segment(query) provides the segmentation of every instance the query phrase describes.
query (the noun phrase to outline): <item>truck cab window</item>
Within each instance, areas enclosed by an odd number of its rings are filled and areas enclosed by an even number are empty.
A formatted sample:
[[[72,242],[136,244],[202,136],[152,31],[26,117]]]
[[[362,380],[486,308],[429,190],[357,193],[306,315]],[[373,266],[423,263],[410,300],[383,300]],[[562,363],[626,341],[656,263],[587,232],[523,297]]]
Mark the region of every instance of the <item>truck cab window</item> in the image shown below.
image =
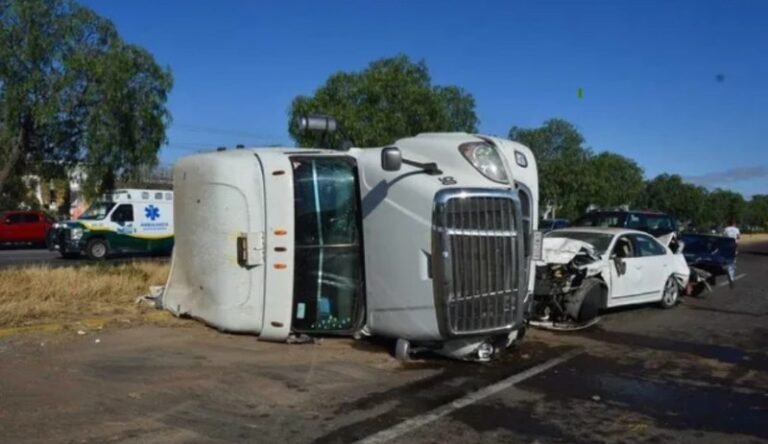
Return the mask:
[[[295,236],[295,268],[303,272],[295,274],[293,324],[295,330],[317,332],[348,331],[355,326],[357,313],[362,306],[362,283],[363,279],[359,205],[355,163],[348,157],[299,157],[292,158],[294,174]]]
[[[111,221],[118,223],[133,222],[134,218],[133,213],[133,206],[130,204],[122,204],[115,209],[111,216]]]

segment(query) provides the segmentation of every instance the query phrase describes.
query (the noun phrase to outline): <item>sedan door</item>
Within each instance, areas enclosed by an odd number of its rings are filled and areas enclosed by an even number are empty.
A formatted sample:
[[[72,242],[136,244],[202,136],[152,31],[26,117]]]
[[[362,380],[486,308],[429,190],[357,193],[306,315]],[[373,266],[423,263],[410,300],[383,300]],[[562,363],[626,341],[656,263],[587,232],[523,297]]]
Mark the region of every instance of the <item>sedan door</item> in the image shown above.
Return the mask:
[[[621,235],[616,238],[610,252],[610,265],[611,293],[606,306],[611,307],[635,303],[638,297],[641,297],[644,292],[643,286],[644,268],[644,260],[637,255],[633,240],[627,235]]]
[[[670,253],[667,248],[650,235],[642,234],[632,234],[631,237],[635,246],[635,253],[643,263],[644,274],[643,277],[643,295],[640,296],[638,302],[646,302],[657,301],[661,299],[664,286],[668,278],[672,274],[669,257]]]

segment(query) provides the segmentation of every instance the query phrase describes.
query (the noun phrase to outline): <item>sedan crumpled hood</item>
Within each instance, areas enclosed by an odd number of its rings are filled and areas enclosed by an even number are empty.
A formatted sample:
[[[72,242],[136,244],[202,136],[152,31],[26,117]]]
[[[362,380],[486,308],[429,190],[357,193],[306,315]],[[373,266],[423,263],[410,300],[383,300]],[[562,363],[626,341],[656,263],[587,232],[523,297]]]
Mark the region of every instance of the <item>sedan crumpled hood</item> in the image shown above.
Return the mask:
[[[599,256],[591,244],[579,240],[564,238],[554,238],[544,237],[542,245],[542,258],[539,264],[566,264],[572,261],[577,255],[582,254],[594,257]]]

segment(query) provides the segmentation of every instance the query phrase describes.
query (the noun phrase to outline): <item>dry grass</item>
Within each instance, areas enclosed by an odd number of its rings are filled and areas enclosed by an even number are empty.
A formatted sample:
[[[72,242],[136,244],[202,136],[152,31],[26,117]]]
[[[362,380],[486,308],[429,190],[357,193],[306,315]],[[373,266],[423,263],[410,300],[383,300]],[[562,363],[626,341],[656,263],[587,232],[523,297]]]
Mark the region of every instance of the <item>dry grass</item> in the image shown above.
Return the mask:
[[[0,270],[0,327],[11,327],[56,322],[68,322],[97,317],[138,317],[143,310],[133,303],[137,297],[147,293],[149,285],[164,285],[169,271],[169,265],[164,263],[138,262],[128,264],[112,265],[108,264],[70,268],[52,268],[44,266],[38,266]]]
[[[757,234],[745,234],[741,236],[739,243],[746,245],[751,244],[757,243],[768,242],[768,233],[759,233]]]

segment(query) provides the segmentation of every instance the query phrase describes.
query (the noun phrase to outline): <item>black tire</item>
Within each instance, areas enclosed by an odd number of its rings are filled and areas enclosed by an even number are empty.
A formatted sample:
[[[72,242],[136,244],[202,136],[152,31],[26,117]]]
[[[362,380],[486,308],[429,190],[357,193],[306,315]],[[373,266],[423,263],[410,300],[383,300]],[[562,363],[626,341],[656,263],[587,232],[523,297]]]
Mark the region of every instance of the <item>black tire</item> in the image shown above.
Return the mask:
[[[662,298],[659,304],[661,308],[668,309],[674,307],[679,302],[680,298],[680,289],[674,277],[670,276],[666,282],[662,291]]]
[[[579,311],[578,322],[587,322],[597,317],[604,304],[604,295],[605,291],[602,282],[597,279],[587,279],[582,285],[581,291],[585,294]]]
[[[86,248],[86,253],[90,260],[98,260],[100,261],[106,259],[109,253],[109,248],[107,242],[103,239],[97,238],[89,241]]]

